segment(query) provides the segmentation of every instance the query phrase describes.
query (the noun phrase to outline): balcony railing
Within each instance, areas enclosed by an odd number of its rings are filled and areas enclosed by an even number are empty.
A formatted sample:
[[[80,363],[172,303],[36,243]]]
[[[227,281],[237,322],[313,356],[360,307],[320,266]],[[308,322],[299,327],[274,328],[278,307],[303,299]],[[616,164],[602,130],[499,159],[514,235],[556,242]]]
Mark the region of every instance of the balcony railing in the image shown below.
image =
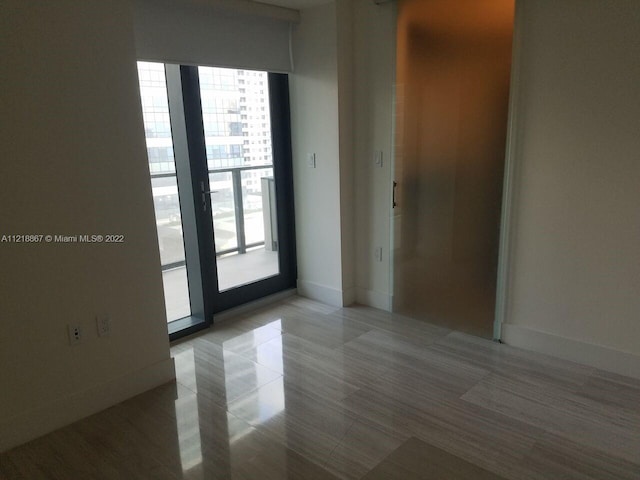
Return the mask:
[[[240,254],[246,253],[247,249],[264,245],[264,226],[262,218],[263,207],[261,177],[272,176],[272,165],[263,165],[259,166],[236,167],[209,169],[210,188],[213,193],[211,197],[212,210],[214,223],[214,236],[216,236],[216,252],[217,256],[236,252]],[[233,216],[235,223],[235,241],[225,241],[221,238],[228,229],[222,220],[225,216]],[[250,225],[249,240],[247,233],[247,217],[250,217]],[[258,172],[265,171],[262,175],[249,176],[248,172]],[[230,204],[234,205],[231,214]]]
[[[273,227],[268,216],[265,224],[262,178],[272,177],[273,165],[259,165],[208,169],[211,194],[212,217],[217,257],[234,253],[243,254],[248,250],[265,244],[265,231],[269,232]],[[162,271],[168,270],[185,265],[179,200],[175,173],[153,173],[151,176],[162,265]]]

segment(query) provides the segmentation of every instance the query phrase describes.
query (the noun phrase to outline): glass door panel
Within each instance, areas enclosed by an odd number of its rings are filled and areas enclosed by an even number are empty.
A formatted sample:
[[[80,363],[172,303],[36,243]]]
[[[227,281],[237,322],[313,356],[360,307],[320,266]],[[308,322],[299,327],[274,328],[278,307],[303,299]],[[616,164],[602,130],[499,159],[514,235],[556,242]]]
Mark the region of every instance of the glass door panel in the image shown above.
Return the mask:
[[[146,138],[170,338],[175,339],[211,324],[215,313],[294,287],[296,282],[295,247],[288,84],[287,75],[245,70],[139,62],[138,67]]]
[[[182,228],[177,183],[175,176],[161,177],[152,177],[151,181],[161,261],[161,265],[170,265],[178,263],[183,263],[185,259]]]
[[[207,67],[198,67],[204,132],[216,258],[216,267],[219,293],[227,290],[279,274],[275,189],[268,76],[267,72]]]
[[[241,172],[241,181],[243,197],[243,210],[245,221],[245,236],[248,247],[265,243],[267,237],[272,237],[277,234],[277,226],[275,214],[271,219],[271,213],[275,213],[275,205],[271,205],[271,200],[275,199],[275,192],[269,191],[275,188],[274,183],[273,168],[267,169],[259,169],[244,171]],[[270,230],[266,232],[265,227]]]
[[[215,235],[214,237],[216,253],[223,254],[229,252],[237,251],[238,247],[238,232],[237,223],[238,219],[234,194],[233,176],[231,172],[218,172],[214,173],[209,173],[209,183],[211,203],[211,212]]]
[[[138,62],[138,71],[146,142],[161,262],[167,320],[169,322],[191,315],[190,301],[186,270],[186,266],[180,203],[178,192],[172,134],[169,112],[165,68],[163,63]]]

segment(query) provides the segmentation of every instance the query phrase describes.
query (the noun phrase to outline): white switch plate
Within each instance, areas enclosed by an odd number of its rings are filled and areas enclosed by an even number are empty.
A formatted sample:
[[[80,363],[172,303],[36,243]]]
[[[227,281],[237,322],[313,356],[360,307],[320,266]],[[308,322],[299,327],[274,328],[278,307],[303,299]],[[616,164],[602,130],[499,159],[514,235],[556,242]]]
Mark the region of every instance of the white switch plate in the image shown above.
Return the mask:
[[[99,337],[109,336],[111,329],[111,320],[109,315],[97,315],[96,318],[96,322],[97,332]]]
[[[307,154],[307,162],[309,167],[312,168],[316,168],[316,157],[315,153],[311,153]]]
[[[383,165],[383,152],[380,150],[378,150],[374,152],[374,162],[377,167],[382,167]]]
[[[382,262],[383,258],[382,251],[382,247],[377,247],[375,250],[375,258],[377,262]]]

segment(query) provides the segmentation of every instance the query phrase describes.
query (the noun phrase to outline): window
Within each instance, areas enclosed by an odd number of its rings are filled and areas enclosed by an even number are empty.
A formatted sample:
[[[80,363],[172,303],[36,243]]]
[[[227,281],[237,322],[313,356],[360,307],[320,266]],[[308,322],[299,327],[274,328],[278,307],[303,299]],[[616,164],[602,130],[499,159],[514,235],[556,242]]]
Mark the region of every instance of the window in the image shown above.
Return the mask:
[[[138,69],[143,115],[156,224],[165,293],[165,303],[168,321],[173,321],[191,314],[186,274],[184,274],[185,254],[181,217],[181,212],[177,181],[164,66],[158,63],[138,62]]]
[[[139,71],[148,155],[164,278],[179,272],[180,310],[171,305],[171,299],[176,299],[171,282],[165,282],[169,329],[194,328],[211,317],[212,313],[295,285],[295,264],[292,222],[291,175],[287,80],[285,75],[233,69],[156,64],[140,62]],[[271,107],[258,119],[250,112],[265,104]],[[255,86],[259,78],[270,88],[259,93]],[[275,157],[271,152],[272,136],[281,153]],[[275,124],[271,116],[272,108],[277,112]],[[249,94],[238,86],[247,83]]]

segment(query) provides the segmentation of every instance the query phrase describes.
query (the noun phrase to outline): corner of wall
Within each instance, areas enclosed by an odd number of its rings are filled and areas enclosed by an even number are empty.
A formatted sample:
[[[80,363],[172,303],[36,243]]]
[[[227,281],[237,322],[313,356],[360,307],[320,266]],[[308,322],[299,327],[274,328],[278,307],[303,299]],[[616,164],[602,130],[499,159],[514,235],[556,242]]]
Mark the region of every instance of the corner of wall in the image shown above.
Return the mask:
[[[392,311],[392,295],[381,292],[360,288],[356,288],[357,293],[356,298],[357,303],[375,308],[386,311]]]
[[[38,407],[3,420],[0,424],[0,431],[4,433],[0,438],[0,453],[45,434],[103,410],[158,386],[173,381],[176,377],[173,357],[168,359],[78,392],[73,393],[64,397],[55,399]]]
[[[349,293],[346,293],[342,290],[310,281],[298,279],[297,286],[298,295],[336,307],[341,307],[345,306],[345,300],[349,300]]]

